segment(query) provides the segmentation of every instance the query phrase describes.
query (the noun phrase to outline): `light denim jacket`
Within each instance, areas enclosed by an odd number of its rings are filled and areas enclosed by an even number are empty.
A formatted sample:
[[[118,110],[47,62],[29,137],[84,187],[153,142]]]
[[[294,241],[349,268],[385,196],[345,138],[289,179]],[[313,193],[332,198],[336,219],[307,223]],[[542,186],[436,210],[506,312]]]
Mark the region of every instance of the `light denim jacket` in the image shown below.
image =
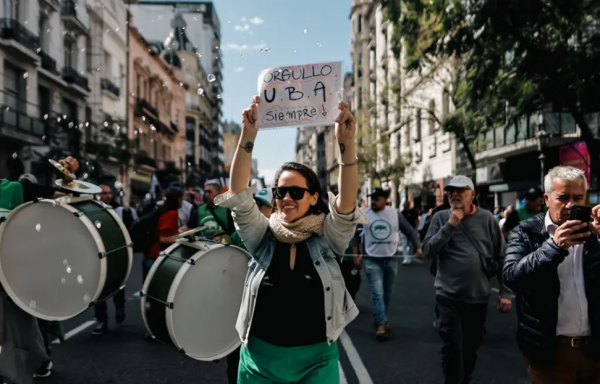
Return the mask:
[[[321,279],[324,288],[326,333],[329,345],[337,339],[343,330],[358,314],[358,309],[346,289],[343,277],[335,255],[342,256],[355,232],[357,222],[365,225],[368,221],[358,208],[352,214],[342,215],[336,212],[333,202],[335,198],[333,194],[329,194],[330,212],[324,222],[324,236],[311,236],[307,241],[310,256]],[[232,209],[236,230],[253,258],[249,263],[241,305],[236,325],[241,341],[247,346],[251,326],[260,285],[275,251],[276,239],[269,229],[269,220],[258,210],[253,198],[254,185],[234,196],[229,192],[215,197],[215,204]]]

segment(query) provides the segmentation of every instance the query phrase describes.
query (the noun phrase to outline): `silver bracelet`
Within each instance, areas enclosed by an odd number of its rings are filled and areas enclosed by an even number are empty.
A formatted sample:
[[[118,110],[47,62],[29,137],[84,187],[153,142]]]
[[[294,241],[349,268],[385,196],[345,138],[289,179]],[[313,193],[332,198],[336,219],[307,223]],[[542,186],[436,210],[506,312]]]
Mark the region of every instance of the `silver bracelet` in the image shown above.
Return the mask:
[[[352,163],[347,164],[345,163],[339,162],[337,163],[341,166],[352,166],[356,165],[358,161],[358,157],[356,156],[355,161]]]

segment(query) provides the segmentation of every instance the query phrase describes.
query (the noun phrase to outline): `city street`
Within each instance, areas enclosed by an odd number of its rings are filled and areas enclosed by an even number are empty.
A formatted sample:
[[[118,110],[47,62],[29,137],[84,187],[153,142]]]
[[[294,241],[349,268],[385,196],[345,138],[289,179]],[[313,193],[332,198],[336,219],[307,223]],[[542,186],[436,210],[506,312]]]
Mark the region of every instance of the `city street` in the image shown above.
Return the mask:
[[[114,304],[110,303],[109,308],[111,332],[101,337],[92,336],[93,322],[93,310],[65,323],[69,338],[64,344],[53,344],[54,371],[52,377],[44,381],[50,384],[101,384],[165,383],[226,384],[225,360],[217,363],[195,361],[166,346],[156,343],[149,343],[144,340],[145,332],[139,308],[139,297],[134,295],[141,285],[141,259],[136,259],[128,287],[127,320],[120,326],[114,327]],[[427,264],[414,264],[408,267],[400,266],[395,295],[390,313],[390,321],[393,328],[392,338],[386,343],[375,342],[368,288],[364,283],[359,294],[358,303],[361,313],[340,340],[342,376],[341,384],[442,383],[439,359],[440,340],[432,325],[433,304],[434,300],[432,281]],[[500,316],[490,304],[488,327],[488,333],[480,352],[474,383],[489,384],[509,382],[519,384],[527,382],[523,359],[517,349],[514,335],[516,324],[515,313]]]

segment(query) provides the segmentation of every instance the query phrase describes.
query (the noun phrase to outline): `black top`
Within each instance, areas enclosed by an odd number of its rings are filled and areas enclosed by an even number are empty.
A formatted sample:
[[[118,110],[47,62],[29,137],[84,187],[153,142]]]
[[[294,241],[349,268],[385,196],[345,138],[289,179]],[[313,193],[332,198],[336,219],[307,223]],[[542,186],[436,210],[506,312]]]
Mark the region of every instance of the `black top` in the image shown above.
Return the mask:
[[[269,343],[284,347],[292,347],[310,345],[326,341],[326,326],[323,285],[310,256],[306,241],[296,244],[296,260],[294,270],[290,270],[290,245],[278,242],[272,260],[261,283],[251,327],[251,334]]]
[[[404,210],[403,209],[402,214],[409,223],[414,230],[415,230],[418,219],[418,214],[416,210],[414,209],[410,209],[408,210]]]
[[[24,202],[28,202],[32,201],[36,198],[52,198],[57,189],[43,185],[27,182],[22,182],[23,190],[23,198]]]

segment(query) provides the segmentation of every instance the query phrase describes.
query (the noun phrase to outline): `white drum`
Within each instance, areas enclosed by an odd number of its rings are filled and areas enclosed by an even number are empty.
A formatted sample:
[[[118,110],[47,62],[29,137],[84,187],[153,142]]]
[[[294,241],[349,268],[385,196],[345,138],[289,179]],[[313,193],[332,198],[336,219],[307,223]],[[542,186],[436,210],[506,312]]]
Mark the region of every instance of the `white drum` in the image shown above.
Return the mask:
[[[205,361],[212,361],[225,357],[239,347],[241,343],[235,327],[241,303],[248,263],[251,257],[246,251],[234,246],[199,241],[190,243],[181,240],[168,248],[155,262],[146,279],[141,296],[141,309],[144,322],[149,332],[157,339],[178,349],[194,359]]]
[[[22,205],[13,210],[0,226],[0,281],[8,294],[21,309],[38,318],[51,321],[61,321],[77,316],[95,302],[106,300],[122,289],[130,274],[133,259],[132,244],[128,233],[122,222],[111,207],[94,200],[90,197],[40,200]]]

